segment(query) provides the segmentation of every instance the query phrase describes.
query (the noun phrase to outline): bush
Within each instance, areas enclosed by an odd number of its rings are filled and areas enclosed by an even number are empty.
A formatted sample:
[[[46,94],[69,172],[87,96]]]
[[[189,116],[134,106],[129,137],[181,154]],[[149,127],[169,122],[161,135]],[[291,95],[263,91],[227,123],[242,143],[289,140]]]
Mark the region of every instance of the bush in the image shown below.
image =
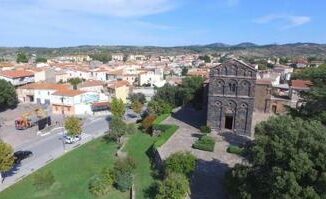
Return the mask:
[[[113,170],[109,168],[104,168],[101,173],[101,175],[103,179],[103,180],[106,184],[111,185],[115,182],[115,175]]]
[[[134,159],[130,157],[125,157],[127,158],[121,158],[116,161],[114,165],[114,171],[116,174],[120,172],[122,173],[127,172],[131,173],[135,170],[136,166],[136,163]]]
[[[230,145],[227,149],[227,152],[230,153],[239,155],[243,155],[244,149],[234,145]]]
[[[132,173],[128,172],[118,172],[116,178],[116,188],[119,190],[123,192],[130,190],[130,189],[132,186],[133,182],[133,178]]]
[[[89,183],[89,189],[90,193],[91,193],[96,196],[101,196],[105,195],[109,192],[110,188],[110,186],[102,176],[96,176],[92,178]]]
[[[193,144],[193,148],[205,151],[209,151],[212,152],[214,151],[215,141],[214,139],[206,135],[202,137]]]
[[[154,115],[148,115],[142,122],[142,127],[146,130],[150,129],[152,127],[154,120],[155,122],[156,116]]]
[[[117,117],[113,117],[110,123],[110,131],[105,137],[106,139],[111,141],[120,142],[120,138],[124,135],[126,134],[128,127],[127,129],[127,125],[121,118]]]
[[[129,136],[130,135],[137,132],[138,130],[137,125],[133,123],[129,124],[125,124],[127,125],[126,128],[126,132]]]
[[[211,128],[208,126],[201,126],[200,129],[201,132],[205,134],[211,133]]]
[[[183,174],[173,173],[172,173],[167,176],[167,177],[163,182],[159,183],[158,192],[158,193],[155,198],[156,199],[184,199],[189,189],[189,182],[187,178]]]
[[[161,99],[157,99],[159,100],[151,100],[148,104],[148,108],[150,113],[159,115],[166,114],[170,114],[173,108],[169,103]]]
[[[33,184],[36,188],[36,189],[41,190],[47,189],[51,187],[55,181],[54,175],[53,175],[51,171],[40,171],[35,174],[33,180],[34,181]]]
[[[178,173],[188,176],[186,177],[190,177],[196,167],[197,160],[195,156],[188,152],[179,152],[172,154],[170,157],[165,160],[165,174],[174,173]]]

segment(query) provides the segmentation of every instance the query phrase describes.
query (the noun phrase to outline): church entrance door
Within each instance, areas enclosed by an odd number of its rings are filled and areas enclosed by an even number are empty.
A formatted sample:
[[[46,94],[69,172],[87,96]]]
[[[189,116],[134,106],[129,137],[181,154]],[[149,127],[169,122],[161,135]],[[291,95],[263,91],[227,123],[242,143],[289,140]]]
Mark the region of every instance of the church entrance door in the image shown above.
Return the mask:
[[[233,116],[226,116],[225,119],[225,129],[233,130],[233,120],[234,120]]]

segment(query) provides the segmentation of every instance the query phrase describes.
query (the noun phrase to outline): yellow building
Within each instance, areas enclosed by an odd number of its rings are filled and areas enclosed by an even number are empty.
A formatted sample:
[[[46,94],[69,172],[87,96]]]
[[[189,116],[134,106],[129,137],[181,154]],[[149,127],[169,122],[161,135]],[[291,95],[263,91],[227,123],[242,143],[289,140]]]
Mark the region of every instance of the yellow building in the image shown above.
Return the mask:
[[[129,93],[130,89],[129,84],[129,82],[125,80],[120,80],[110,83],[108,83],[108,91],[111,95],[111,97],[116,97],[114,98],[121,99],[125,104],[127,101],[127,100]]]

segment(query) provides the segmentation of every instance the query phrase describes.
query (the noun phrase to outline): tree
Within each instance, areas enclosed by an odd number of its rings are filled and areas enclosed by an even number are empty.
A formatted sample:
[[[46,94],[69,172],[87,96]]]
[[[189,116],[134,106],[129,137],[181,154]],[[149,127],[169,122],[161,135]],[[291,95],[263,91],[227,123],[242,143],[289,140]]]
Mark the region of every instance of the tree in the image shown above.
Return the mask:
[[[183,105],[190,103],[194,104],[195,105],[200,106],[202,105],[203,93],[203,87],[204,79],[201,77],[187,77],[182,80],[182,83],[179,90],[179,97],[180,95],[183,103]]]
[[[143,108],[143,104],[142,103],[138,101],[134,101],[133,103],[132,101],[132,108],[134,112],[139,114],[139,112],[140,114]]]
[[[19,63],[27,63],[29,59],[28,58],[28,57],[25,53],[21,52],[20,51],[17,55],[17,57],[16,62]]]
[[[302,100],[304,105],[298,110],[292,110],[292,115],[297,116],[303,117],[307,119],[315,119],[319,120],[325,118],[324,115],[326,111],[326,64],[322,64],[317,68],[308,68],[294,74],[294,78],[298,79],[302,79],[311,81],[313,86],[309,91],[303,92],[301,94]],[[325,124],[326,124],[326,120],[320,120]]]
[[[70,117],[68,117],[65,121],[65,125],[64,125],[66,130],[67,130],[68,135],[73,136],[77,136],[81,134],[82,130],[82,124],[80,119],[76,117],[72,116]]]
[[[104,63],[106,63],[112,60],[112,56],[107,53],[99,53],[95,54],[89,55],[91,59],[92,58],[94,60],[100,61]]]
[[[113,116],[117,117],[122,118],[125,113],[125,106],[122,100],[122,99],[113,98],[111,105],[111,111],[113,115]]]
[[[230,198],[325,198],[326,194],[326,139],[325,128],[320,122],[303,120],[299,118],[292,118],[288,116],[270,118],[267,122],[263,122],[256,126],[256,140],[246,148],[246,153],[248,158],[249,164],[237,164],[226,176],[226,185]]]
[[[158,192],[158,193],[155,198],[156,199],[184,199],[186,196],[189,189],[189,184],[188,180],[184,175],[176,173],[172,173],[167,176],[167,177],[163,182],[159,183]]]
[[[150,115],[148,115],[142,122],[142,127],[146,130],[150,129],[152,126],[156,118],[156,116],[152,114]]]
[[[79,84],[83,82],[83,79],[76,77],[77,78],[72,78],[68,79],[68,82],[72,85],[74,90],[76,90],[78,85]]]
[[[7,171],[11,169],[14,163],[13,150],[13,149],[10,145],[6,143],[1,140],[0,141],[0,180],[2,176],[2,173]]]
[[[165,165],[165,172],[166,174],[173,173],[179,173],[184,175],[188,177],[190,177],[194,170],[195,170],[197,162],[197,160],[195,156],[188,152],[178,152],[173,154],[165,160],[164,167]]]
[[[188,73],[188,68],[187,67],[183,67],[182,70],[181,74],[182,76],[186,76]]]
[[[43,57],[37,57],[35,61],[37,63],[46,63],[47,61],[47,59]]]
[[[120,142],[120,138],[124,135],[126,134],[127,130],[127,126],[120,117],[113,117],[110,123],[110,130],[108,134],[107,133],[106,138],[113,141],[121,143]]]
[[[157,89],[157,91],[153,98],[153,100],[157,101],[162,100],[171,105],[174,107],[176,107],[182,105],[182,100],[180,97],[179,89],[177,86],[173,86],[169,84],[166,84],[162,87]]]
[[[205,63],[210,63],[211,61],[210,57],[207,55],[203,55],[205,56],[199,56],[198,58],[201,60],[205,61]]]
[[[15,89],[15,88],[11,83],[4,80],[0,79],[0,109],[4,109],[12,107],[14,107],[18,104],[18,100],[17,95]]]
[[[144,94],[142,93],[132,93],[134,94],[130,94],[129,97],[130,101],[133,102],[138,101],[143,104],[147,103],[146,102],[146,98]]]
[[[148,104],[149,112],[152,114],[159,115],[163,114],[167,114],[171,113],[172,109],[172,107],[168,102],[161,100],[151,100]]]

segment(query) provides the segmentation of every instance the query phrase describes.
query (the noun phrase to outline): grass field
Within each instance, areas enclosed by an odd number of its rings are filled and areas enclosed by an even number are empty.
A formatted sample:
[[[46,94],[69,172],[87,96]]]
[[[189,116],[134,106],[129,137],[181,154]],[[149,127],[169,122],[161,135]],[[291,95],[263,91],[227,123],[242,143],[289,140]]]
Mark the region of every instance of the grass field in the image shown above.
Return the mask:
[[[130,137],[125,149],[128,152],[129,156],[133,157],[135,159],[137,166],[135,174],[135,178],[136,198],[138,199],[142,199],[150,197],[146,194],[146,192],[150,186],[154,181],[153,177],[152,176],[151,163],[150,158],[146,155],[147,149],[148,151],[156,138],[151,137],[147,134],[141,133],[136,133]]]
[[[95,198],[88,192],[88,183],[90,178],[101,171],[104,166],[112,167],[116,157],[114,155],[117,149],[117,145],[113,143],[107,143],[101,139],[98,139],[80,147],[80,148],[68,153],[62,157],[54,161],[41,170],[51,170],[55,177],[56,181],[54,185],[50,189],[42,191],[37,191],[33,185],[33,175],[27,177],[17,184],[12,186],[0,193],[0,198],[3,199],[44,199],[42,198],[51,199],[90,199]],[[109,195],[101,198],[120,199],[124,199],[129,198],[129,192],[123,193],[115,190],[112,190]]]

